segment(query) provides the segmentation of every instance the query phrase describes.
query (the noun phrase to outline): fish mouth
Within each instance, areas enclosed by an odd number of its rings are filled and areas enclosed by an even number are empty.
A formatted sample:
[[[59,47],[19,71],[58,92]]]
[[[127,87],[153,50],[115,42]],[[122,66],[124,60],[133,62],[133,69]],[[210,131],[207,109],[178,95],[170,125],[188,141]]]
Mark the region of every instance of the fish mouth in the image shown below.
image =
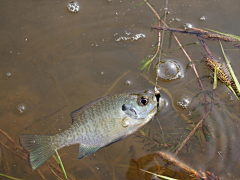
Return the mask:
[[[137,114],[135,110],[131,108],[130,111],[134,113],[135,113],[136,117],[137,115]]]

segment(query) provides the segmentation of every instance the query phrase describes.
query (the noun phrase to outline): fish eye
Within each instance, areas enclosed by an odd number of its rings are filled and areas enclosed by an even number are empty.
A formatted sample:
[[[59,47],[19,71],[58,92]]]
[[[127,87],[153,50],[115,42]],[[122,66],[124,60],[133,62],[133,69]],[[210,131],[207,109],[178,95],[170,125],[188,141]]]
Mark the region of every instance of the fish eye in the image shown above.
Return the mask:
[[[149,101],[147,96],[143,96],[138,99],[138,103],[140,106],[144,106],[148,104],[148,100]]]

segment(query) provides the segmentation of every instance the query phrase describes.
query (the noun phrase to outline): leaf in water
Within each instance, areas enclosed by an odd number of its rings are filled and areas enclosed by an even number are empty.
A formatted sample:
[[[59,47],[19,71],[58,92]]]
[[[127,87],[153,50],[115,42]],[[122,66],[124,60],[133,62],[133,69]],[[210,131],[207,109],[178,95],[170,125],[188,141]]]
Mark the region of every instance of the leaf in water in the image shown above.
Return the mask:
[[[147,2],[142,2],[137,5],[134,7],[138,7],[146,3]]]

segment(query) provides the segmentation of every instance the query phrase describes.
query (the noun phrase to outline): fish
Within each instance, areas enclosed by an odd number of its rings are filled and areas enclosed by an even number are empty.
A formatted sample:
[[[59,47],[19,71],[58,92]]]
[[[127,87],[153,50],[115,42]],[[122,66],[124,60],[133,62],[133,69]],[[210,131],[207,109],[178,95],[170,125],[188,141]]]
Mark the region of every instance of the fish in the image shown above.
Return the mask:
[[[158,110],[162,109],[165,104],[165,100],[161,97],[157,99],[154,93],[148,90],[147,91],[138,93],[121,93],[109,95],[98,99],[70,113],[72,120],[72,125],[67,129],[61,133],[54,135],[46,135],[20,134],[19,139],[20,144],[28,153],[28,160],[31,170],[34,171],[47,161],[56,151],[66,146],[75,144],[79,144],[79,148],[78,159],[84,158],[100,149],[120,140],[132,134],[153,119]]]

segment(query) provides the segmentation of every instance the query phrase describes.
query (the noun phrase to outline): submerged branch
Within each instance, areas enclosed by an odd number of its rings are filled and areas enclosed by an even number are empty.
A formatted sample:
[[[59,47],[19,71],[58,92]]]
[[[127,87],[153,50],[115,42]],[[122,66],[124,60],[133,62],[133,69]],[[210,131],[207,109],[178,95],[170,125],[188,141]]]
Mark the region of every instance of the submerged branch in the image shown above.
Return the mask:
[[[211,111],[208,111],[208,113],[204,115],[202,119],[200,121],[191,132],[183,142],[181,145],[174,154],[176,156],[177,156],[179,152],[191,137],[195,134],[196,130],[200,127],[201,124],[202,126],[203,121],[207,118]]]
[[[239,40],[238,38],[234,36],[230,36],[229,34],[226,34],[218,32],[220,34],[211,33],[207,31],[195,28],[186,29],[170,28],[169,27],[165,28],[156,26],[154,26],[150,28],[152,29],[163,30],[173,32],[185,33],[190,34],[195,34],[199,36],[204,39],[213,40],[220,40],[228,42],[239,42]]]

